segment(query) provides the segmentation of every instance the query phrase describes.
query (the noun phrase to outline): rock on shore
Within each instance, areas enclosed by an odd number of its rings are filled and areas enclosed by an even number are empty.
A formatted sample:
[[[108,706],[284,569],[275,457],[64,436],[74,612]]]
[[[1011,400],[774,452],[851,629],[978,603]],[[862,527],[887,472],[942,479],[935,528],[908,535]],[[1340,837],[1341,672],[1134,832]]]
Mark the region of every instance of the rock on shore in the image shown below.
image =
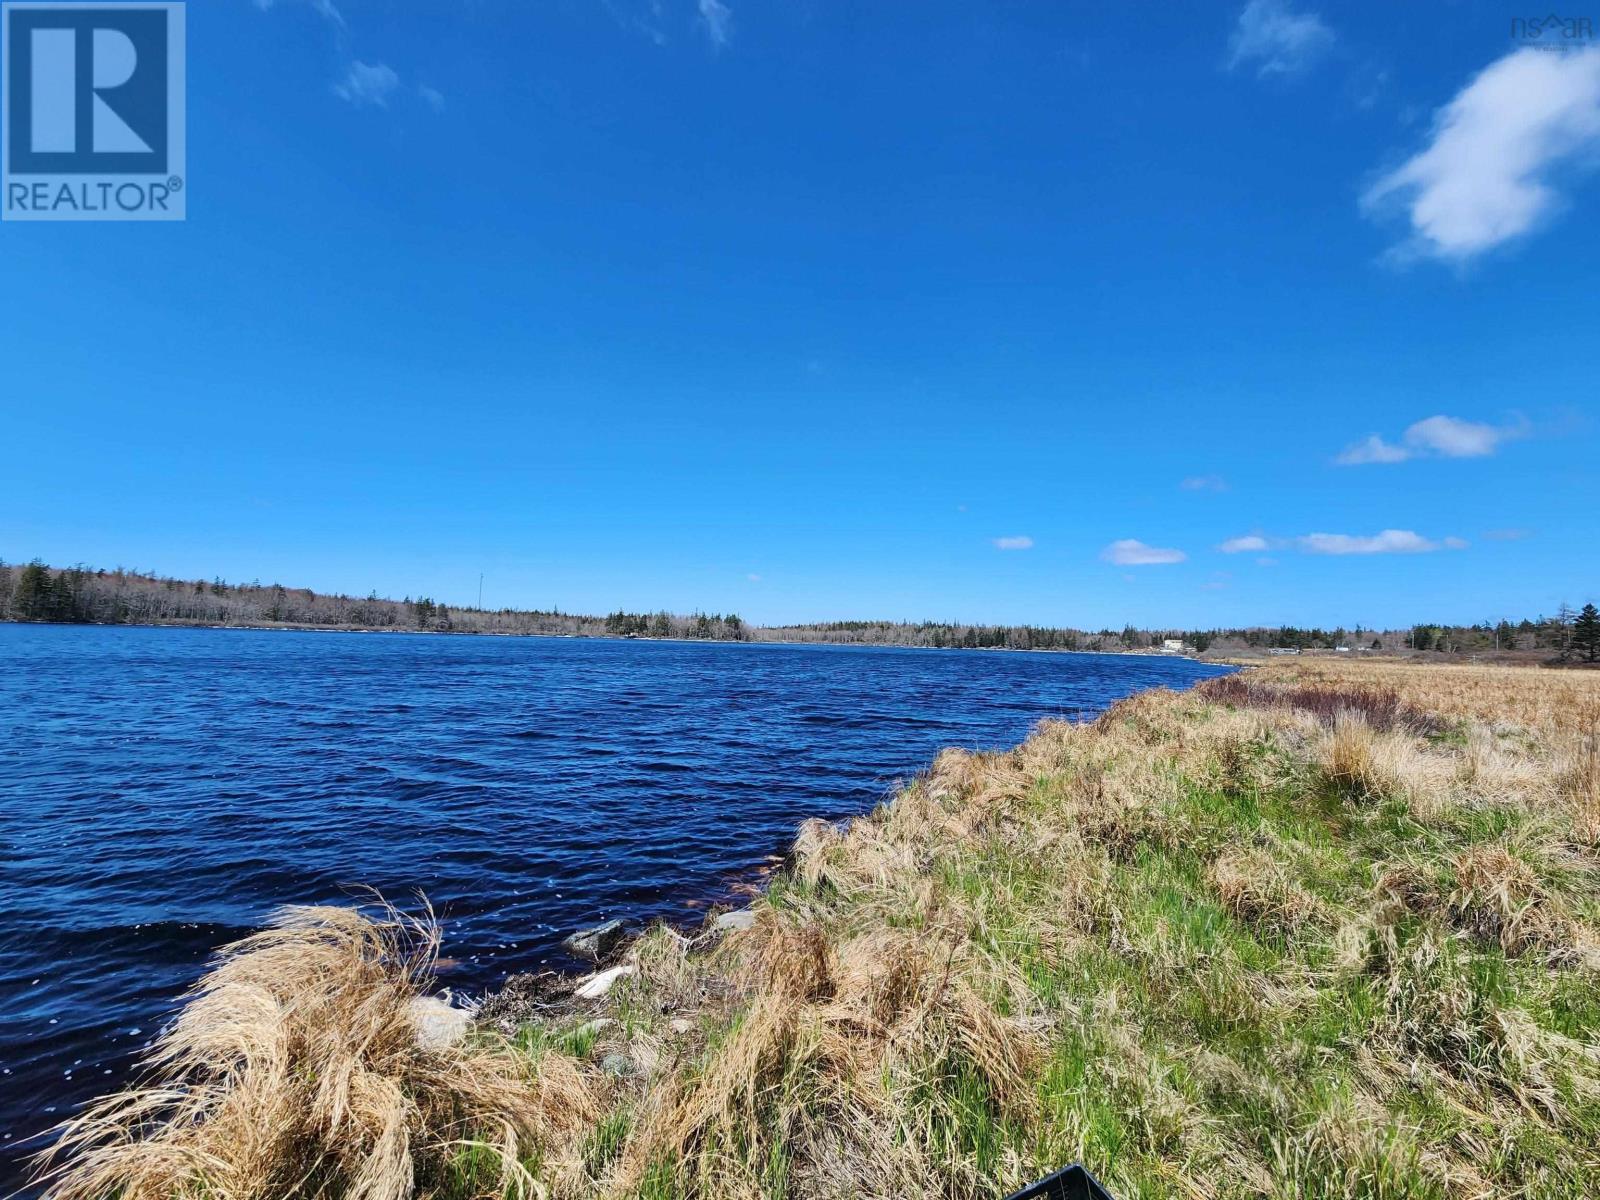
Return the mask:
[[[623,940],[626,932],[624,924],[621,920],[612,920],[595,927],[572,934],[562,941],[563,947],[573,954],[599,963],[616,950]]]

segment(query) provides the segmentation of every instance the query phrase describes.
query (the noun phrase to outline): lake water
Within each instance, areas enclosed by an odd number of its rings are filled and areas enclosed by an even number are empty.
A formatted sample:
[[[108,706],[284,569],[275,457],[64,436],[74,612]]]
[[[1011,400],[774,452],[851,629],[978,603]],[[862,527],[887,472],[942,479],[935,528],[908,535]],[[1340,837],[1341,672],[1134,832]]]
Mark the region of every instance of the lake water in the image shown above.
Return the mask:
[[[1017,743],[1041,717],[1095,715],[1115,699],[1148,686],[1185,686],[1224,670],[1174,658],[793,646],[0,624],[0,1162],[0,1195],[16,1184],[24,1141],[119,1081],[217,945],[255,930],[279,903],[344,901],[361,884],[398,899],[421,888],[446,919],[444,954],[461,962],[441,982],[470,993],[487,989],[508,973],[562,964],[562,936],[606,918],[697,920],[693,904],[720,898],[788,844],[802,819],[864,812],[945,746],[998,747]]]

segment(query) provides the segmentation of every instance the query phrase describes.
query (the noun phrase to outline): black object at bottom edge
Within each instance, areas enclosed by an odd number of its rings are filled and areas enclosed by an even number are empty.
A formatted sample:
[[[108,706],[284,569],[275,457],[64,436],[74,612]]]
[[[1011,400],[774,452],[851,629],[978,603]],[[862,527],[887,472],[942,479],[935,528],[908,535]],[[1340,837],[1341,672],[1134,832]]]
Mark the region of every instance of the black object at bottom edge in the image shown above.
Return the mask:
[[[1102,1187],[1092,1174],[1079,1164],[1073,1164],[1008,1196],[1005,1200],[1112,1200],[1109,1193]]]

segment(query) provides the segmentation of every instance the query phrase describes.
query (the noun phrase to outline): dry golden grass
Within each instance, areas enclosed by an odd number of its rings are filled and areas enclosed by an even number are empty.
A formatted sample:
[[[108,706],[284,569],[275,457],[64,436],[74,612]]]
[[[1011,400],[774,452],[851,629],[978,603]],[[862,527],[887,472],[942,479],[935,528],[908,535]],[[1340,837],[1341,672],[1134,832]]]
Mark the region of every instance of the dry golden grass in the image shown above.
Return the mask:
[[[477,1170],[483,1195],[532,1192],[533,1178],[523,1163],[552,1135],[594,1119],[596,1106],[578,1070],[553,1058],[532,1072],[526,1060],[493,1045],[422,1049],[411,1005],[429,974],[438,939],[430,915],[410,920],[391,910],[372,917],[348,907],[288,908],[270,929],[227,947],[197,985],[179,1019],[155,1044],[140,1084],[94,1105],[67,1125],[49,1160],[51,1200],[152,1200],[170,1197],[245,1200],[331,1195],[367,1200],[403,1200],[459,1181],[463,1161],[492,1160],[493,1170]]]
[[[1600,1195],[1600,774],[1588,710],[1600,678],[1561,672],[1340,662],[1270,664],[1240,684],[1137,695],[1089,726],[1047,722],[1014,751],[945,753],[894,801],[843,828],[812,821],[800,830],[793,863],[756,902],[752,926],[723,936],[654,929],[629,951],[636,972],[604,999],[528,1025],[512,1050],[487,1043],[431,1060],[395,1027],[395,1008],[419,983],[407,953],[354,951],[367,938],[273,931],[225,960],[240,988],[202,987],[151,1085],[86,1117],[70,1141],[60,1196],[474,1196],[530,1185],[540,1197],[710,1200],[994,1197],[1070,1160],[1083,1160],[1121,1197],[1323,1197],[1568,1200]],[[449,1147],[470,1137],[496,1143],[488,1169]],[[301,993],[335,998],[328,1013],[286,1000]]]
[[[1543,733],[1581,734],[1593,729],[1600,712],[1600,671],[1483,664],[1426,663],[1402,659],[1329,658],[1318,656],[1274,661],[1260,673],[1282,684],[1327,684],[1341,688],[1368,686],[1395,690],[1408,703],[1427,711],[1488,726],[1513,724]]]

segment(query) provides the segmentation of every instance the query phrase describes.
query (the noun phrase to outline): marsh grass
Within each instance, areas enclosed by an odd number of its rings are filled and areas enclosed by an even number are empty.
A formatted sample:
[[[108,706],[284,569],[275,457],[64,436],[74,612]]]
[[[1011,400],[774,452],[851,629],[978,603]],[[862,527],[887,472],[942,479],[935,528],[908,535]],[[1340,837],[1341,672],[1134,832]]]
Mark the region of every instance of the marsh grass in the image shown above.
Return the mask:
[[[1120,1197],[1567,1198],[1600,1195],[1600,885],[1593,711],[1600,709],[1600,676],[1333,663],[1273,665],[1241,681],[1130,698],[1090,725],[1045,723],[1019,748],[995,755],[948,751],[892,802],[844,828],[813,822],[802,829],[791,866],[756,901],[752,928],[722,936],[652,929],[629,952],[639,971],[601,1002],[541,1017],[506,1046],[483,1042],[451,1062],[492,1082],[479,1092],[442,1091],[409,1049],[380,1071],[408,1094],[453,1096],[406,1112],[415,1161],[454,1163],[455,1174],[414,1169],[415,1195],[494,1196],[525,1184],[541,1197],[735,1198],[994,1197],[1070,1160],[1083,1160]],[[353,1185],[380,1136],[327,1115],[274,1125],[267,1108],[245,1105],[227,1128],[260,1151],[238,1159],[250,1185],[204,1195],[371,1195]],[[72,1138],[63,1195],[202,1195],[169,1166],[142,1192],[127,1186],[133,1165],[196,1136],[123,1097]],[[491,1154],[456,1149],[464,1122],[502,1133]],[[212,1079],[217,1061],[197,1045],[187,1071]]]
[[[1444,733],[1446,725],[1438,716],[1405,702],[1396,688],[1379,684],[1290,684],[1266,682],[1250,674],[1236,674],[1209,679],[1196,687],[1208,699],[1240,707],[1287,708],[1310,714],[1330,725],[1353,713],[1373,729],[1384,732],[1396,729],[1423,735]]]
[[[537,1062],[487,1038],[459,1047],[425,1049],[420,1043],[412,1002],[423,992],[439,942],[431,913],[410,917],[380,904],[375,912],[339,907],[286,908],[269,929],[227,947],[193,990],[178,1020],[157,1039],[136,1085],[98,1102],[67,1124],[43,1163],[53,1200],[143,1200],[158,1197],[269,1200],[291,1196],[342,1196],[392,1200],[423,1194],[533,1194],[543,1148],[599,1115],[588,1086],[575,1066],[551,1057]]]

